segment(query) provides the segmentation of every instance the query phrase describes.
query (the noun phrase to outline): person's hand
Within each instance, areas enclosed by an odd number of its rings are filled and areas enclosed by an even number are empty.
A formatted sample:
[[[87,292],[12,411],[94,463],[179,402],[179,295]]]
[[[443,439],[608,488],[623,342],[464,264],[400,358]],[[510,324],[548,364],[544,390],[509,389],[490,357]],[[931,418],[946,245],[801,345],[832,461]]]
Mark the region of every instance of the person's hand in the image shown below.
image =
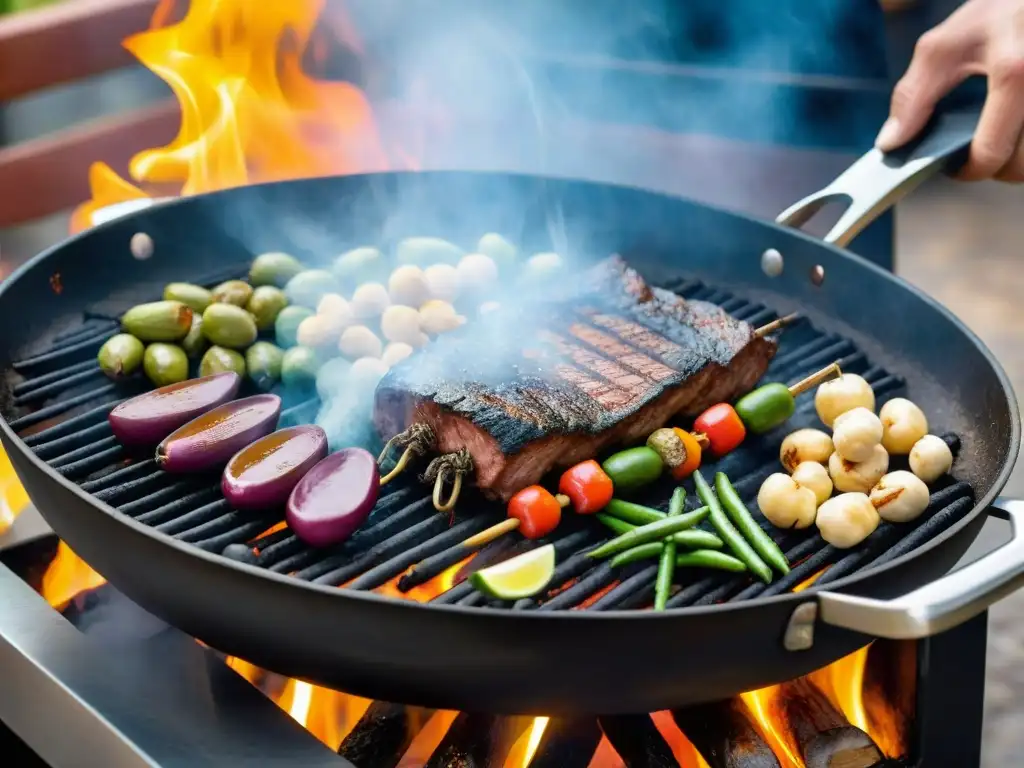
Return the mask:
[[[1024,182],[1024,11],[1024,0],[969,0],[942,23],[923,35],[917,43],[910,66],[894,89],[889,117],[876,139],[876,146],[885,151],[895,149],[912,138],[925,125],[938,101],[969,76],[984,74],[988,81],[988,93],[971,147],[968,163],[959,174],[960,178],[972,180],[995,178],[1005,181]]]

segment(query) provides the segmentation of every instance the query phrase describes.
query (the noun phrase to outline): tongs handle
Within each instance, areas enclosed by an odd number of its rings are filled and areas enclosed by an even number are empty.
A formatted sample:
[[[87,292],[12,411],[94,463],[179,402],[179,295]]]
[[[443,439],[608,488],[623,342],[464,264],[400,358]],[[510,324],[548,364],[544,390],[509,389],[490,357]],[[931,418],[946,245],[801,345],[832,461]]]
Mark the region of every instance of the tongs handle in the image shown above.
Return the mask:
[[[906,145],[887,153],[872,149],[855,162],[829,185],[795,203],[780,214],[775,221],[779,224],[798,228],[804,224],[828,202],[845,199],[850,203],[840,218],[824,238],[825,242],[844,247],[871,222],[926,179],[941,170],[954,174],[966,161],[970,144],[980,117],[980,104],[936,113],[922,131]]]

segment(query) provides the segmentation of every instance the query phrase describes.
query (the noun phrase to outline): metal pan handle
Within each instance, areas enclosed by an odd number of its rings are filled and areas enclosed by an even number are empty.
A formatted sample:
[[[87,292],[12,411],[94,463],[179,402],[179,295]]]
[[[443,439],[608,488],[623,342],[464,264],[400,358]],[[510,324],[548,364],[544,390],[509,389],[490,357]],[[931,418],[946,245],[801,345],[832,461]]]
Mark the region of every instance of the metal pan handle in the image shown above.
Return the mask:
[[[873,636],[897,639],[916,639],[936,634],[966,621],[984,610],[1004,596],[1024,585],[1024,501],[999,498],[990,511],[1010,522],[1012,527],[1012,539],[1004,545],[970,564],[903,596],[890,600],[883,600],[825,591],[817,594],[817,617],[823,622]]]
[[[838,200],[847,200],[849,204],[842,216],[824,238],[825,242],[844,247],[872,221],[925,180],[942,169],[953,174],[966,162],[970,143],[980,118],[980,105],[937,113],[915,139],[888,154],[874,148],[859,159],[829,185],[793,204],[777,217],[776,223],[797,228],[801,227],[827,203]]]

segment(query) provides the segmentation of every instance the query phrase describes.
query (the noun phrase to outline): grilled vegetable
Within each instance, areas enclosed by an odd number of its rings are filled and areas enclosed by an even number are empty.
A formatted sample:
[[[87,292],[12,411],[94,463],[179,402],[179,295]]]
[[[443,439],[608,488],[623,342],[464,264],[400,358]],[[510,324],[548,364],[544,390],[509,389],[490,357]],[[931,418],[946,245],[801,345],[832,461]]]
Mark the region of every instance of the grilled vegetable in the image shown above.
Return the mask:
[[[234,454],[249,444],[273,431],[280,415],[281,399],[275,395],[264,394],[226,403],[207,412],[176,430],[162,441],[156,450],[156,461],[161,468],[171,473],[195,472],[221,467],[229,461]]]
[[[783,424],[795,411],[795,398],[802,393],[821,384],[831,377],[841,374],[836,362],[788,387],[779,383],[766,384],[754,390],[743,397],[736,403],[736,411],[748,429],[755,434],[763,434]]]
[[[146,347],[143,358],[143,369],[148,379],[158,387],[183,381],[188,378],[188,361],[184,351],[174,344],[154,343]]]
[[[498,267],[494,260],[483,254],[476,253],[465,255],[456,266],[460,294],[484,294],[490,291],[497,283],[499,276]]]
[[[787,471],[791,473],[803,462],[818,462],[825,465],[834,450],[833,438],[821,430],[805,428],[793,432],[784,439],[780,448],[780,461]]]
[[[663,428],[655,430],[648,438],[645,444],[657,453],[670,473],[674,478],[678,468],[685,463],[688,457],[686,448],[681,437],[672,428]]]
[[[246,510],[272,509],[283,506],[294,488],[310,469],[328,455],[327,436],[322,428],[310,424],[281,430],[255,441],[235,454],[227,464],[222,475],[221,487],[224,497],[235,509]]]
[[[338,340],[338,349],[345,356],[352,360],[362,357],[370,357],[379,358],[383,350],[383,345],[381,341],[367,326],[357,325],[345,329]]]
[[[495,233],[487,233],[480,238],[477,245],[476,251],[489,257],[496,263],[501,270],[506,270],[514,265],[517,258],[517,247],[500,235]]]
[[[283,353],[281,368],[281,381],[288,386],[304,386],[314,383],[321,364],[320,358],[314,350],[304,347],[293,347]]]
[[[397,364],[411,355],[414,351],[412,346],[401,342],[392,342],[386,346],[381,356],[381,360],[390,368]]]
[[[654,450],[646,446],[641,446],[620,451],[607,458],[602,464],[603,471],[612,479],[616,492],[625,493],[635,490],[651,483],[658,479],[664,466],[662,459]]]
[[[228,303],[215,303],[210,305],[203,314],[202,330],[205,337],[213,344],[234,349],[243,349],[251,344],[256,340],[258,332],[254,318],[244,308]]]
[[[396,304],[385,309],[381,317],[381,331],[387,340],[393,342],[403,342],[413,345],[420,346],[419,342],[422,332],[420,326],[420,313],[411,306]]]
[[[246,282],[241,280],[228,280],[217,285],[212,292],[212,298],[214,303],[221,303],[230,304],[239,307],[245,307],[253,294],[253,287]]]
[[[329,271],[316,269],[301,272],[292,277],[284,287],[284,291],[290,303],[311,308],[315,308],[324,295],[330,293],[342,293],[342,289],[337,279]]]
[[[329,546],[346,540],[368,517],[378,498],[380,481],[376,458],[362,448],[346,448],[328,456],[315,465],[295,487],[287,502],[286,519],[290,528],[304,542],[315,547]]]
[[[335,259],[332,268],[333,274],[343,286],[353,288],[364,282],[381,278],[386,274],[386,263],[383,255],[377,248],[369,247],[358,247],[342,254]]]
[[[458,273],[454,266],[446,264],[436,264],[425,268],[423,275],[430,299],[453,303],[459,294]]]
[[[738,414],[730,404],[720,403],[709,408],[694,421],[694,431],[707,438],[712,453],[718,456],[723,456],[738,447],[746,437],[746,429]]]
[[[206,352],[201,359],[199,367],[199,375],[204,376],[225,372],[233,372],[240,376],[246,376],[246,364],[242,354],[237,351],[217,346],[212,346]]]
[[[883,428],[882,445],[890,454],[899,455],[908,454],[916,442],[928,434],[928,424],[926,416],[916,404],[904,398],[895,398],[885,403],[879,411],[879,415]]]
[[[177,301],[183,303],[196,313],[202,313],[213,300],[212,292],[201,286],[188,283],[176,282],[165,286],[163,300]]]
[[[401,264],[412,264],[424,267],[437,263],[456,264],[463,254],[462,249],[447,240],[433,237],[408,237],[399,242],[396,248],[396,259]]]
[[[670,595],[673,582],[677,544],[675,538],[669,538],[661,544],[653,545],[661,551],[656,555],[660,557],[659,566],[655,586],[655,593],[654,610],[661,611],[665,609],[667,601]],[[669,517],[678,517],[683,511],[685,499],[685,490],[681,487],[677,487],[673,492],[670,502],[668,514]]]
[[[833,440],[835,451],[842,459],[855,462],[865,461],[871,457],[875,447],[881,443],[883,434],[883,425],[877,415],[863,407],[857,407],[839,415],[833,422]]]
[[[403,305],[414,309],[417,308],[429,298],[429,294],[423,271],[419,266],[409,264],[397,267],[388,278],[387,289],[392,305]]]
[[[209,344],[202,331],[202,315],[194,312],[190,331],[180,343],[187,356],[191,358],[196,358],[201,356],[205,351]]]
[[[917,441],[912,448],[909,455],[909,464],[911,471],[926,483],[933,483],[950,470],[953,462],[953,456],[950,447],[940,438],[934,435],[926,435]]]
[[[460,327],[466,319],[457,313],[453,305],[446,301],[435,299],[430,299],[419,308],[419,325],[424,334],[437,335]]]
[[[857,492],[842,494],[826,501],[818,510],[816,521],[820,533],[823,539],[836,548],[843,549],[855,546],[863,541],[876,529],[880,521],[880,516],[866,494]]]
[[[108,377],[116,379],[131,375],[137,371],[142,364],[145,348],[141,341],[130,334],[122,333],[109,338],[98,351],[97,360],[100,368]]]
[[[770,569],[751,546],[730,521],[719,500],[698,470],[693,475],[697,493],[702,502],[710,508],[709,518],[713,527],[736,557],[743,561],[749,570],[766,583],[770,583],[772,579],[772,574]]]
[[[800,486],[811,490],[815,495],[817,504],[821,504],[831,496],[833,489],[833,483],[827,469],[821,463],[808,461],[800,464],[793,472],[791,477]]]
[[[844,373],[837,378],[823,383],[818,388],[815,395],[815,405],[818,416],[825,425],[831,427],[838,416],[857,407],[863,407],[873,412],[875,408],[875,395],[869,383],[857,374]]]
[[[526,487],[513,496],[508,503],[507,511],[508,517],[519,521],[519,530],[529,539],[539,539],[556,529],[560,522],[562,505],[559,500],[542,486],[536,485]]]
[[[302,320],[297,329],[296,337],[298,345],[320,350],[328,354],[337,346],[339,338],[345,329],[345,325],[326,315],[315,314]]]
[[[246,309],[254,318],[258,329],[267,330],[274,327],[277,316],[288,304],[287,298],[281,289],[271,286],[259,286],[254,290],[246,305]]]
[[[291,255],[280,252],[267,252],[256,257],[251,266],[249,274],[249,281],[251,285],[256,286],[271,285],[283,288],[291,278],[303,271],[303,267],[300,261]]]
[[[386,287],[380,283],[364,283],[357,288],[353,295],[350,303],[354,316],[361,319],[371,319],[380,316],[391,303]]]
[[[782,574],[789,573],[789,564],[783,552],[753,518],[725,473],[717,472],[715,476],[715,492],[728,517],[763,560]]]
[[[743,562],[736,558],[721,552],[711,549],[699,549],[694,551],[684,552],[676,555],[674,566],[678,568],[683,567],[708,568],[733,572],[744,572],[748,569]],[[643,547],[638,547],[616,555],[610,562],[611,567],[617,567],[629,564],[648,557]]]
[[[702,442],[693,434],[679,428],[673,428],[673,431],[683,444],[686,452],[686,457],[682,464],[672,470],[672,474],[675,479],[680,480],[690,476],[701,464],[703,449]]]
[[[178,428],[208,411],[234,398],[242,381],[236,373],[222,373],[215,375],[168,385],[130,399],[116,406],[108,415],[108,420],[117,439],[125,445],[155,445]]]
[[[829,473],[836,489],[842,492],[852,492],[867,493],[888,470],[889,460],[888,452],[880,445],[876,445],[869,459],[862,462],[850,462],[841,458],[838,453],[834,453],[829,461]]]
[[[612,531],[618,535],[624,534],[637,528],[637,525],[609,515],[599,513],[594,517]],[[682,546],[691,546],[687,543],[693,539],[690,535],[699,531],[684,530],[678,533],[665,537],[664,541],[672,539]],[[699,521],[695,524],[699,524],[707,518],[710,510],[706,507],[701,507],[687,514],[693,514]],[[723,546],[721,540],[713,534],[709,534],[714,537],[714,542],[710,539],[703,539],[711,543],[710,547],[715,548]],[[659,512],[660,517],[656,518],[650,522],[666,519],[667,515]]]
[[[601,559],[645,543],[660,541],[673,534],[695,526],[708,516],[708,511],[702,508],[692,512],[673,517],[668,515],[663,519],[637,527],[603,544],[588,552],[589,557]],[[699,546],[708,547],[710,539],[705,536],[701,536]],[[693,533],[707,534],[701,531]]]
[[[634,525],[642,525],[662,519],[666,516],[663,512],[649,507],[618,499],[613,498],[606,507],[604,512],[618,519]]]
[[[128,310],[121,319],[121,324],[124,331],[145,342],[178,342],[187,335],[191,327],[193,312],[189,307],[179,301],[160,301],[138,305]]]
[[[922,480],[913,473],[903,470],[897,470],[883,476],[870,492],[869,499],[883,520],[896,523],[903,523],[915,520],[927,509],[930,499],[928,487]]]
[[[611,515],[598,513],[594,517],[614,533],[620,535],[634,529],[636,525],[625,521]]]
[[[250,379],[262,390],[269,390],[280,378],[284,353],[280,348],[268,342],[258,341],[246,350],[245,357],[245,368]]]
[[[613,482],[596,461],[588,460],[572,467],[563,473],[559,482],[559,491],[570,499],[576,512],[580,514],[592,514],[604,508],[611,499],[614,491]]]
[[[758,508],[768,521],[777,528],[786,529],[801,529],[809,527],[814,521],[818,504],[816,496],[813,490],[800,485],[793,477],[783,473],[773,473],[764,480],[758,494],[757,500]]]
[[[507,600],[514,600],[532,596],[542,591],[550,582],[555,570],[555,550],[553,544],[547,544],[471,574],[470,582],[476,589],[492,598]]]
[[[666,538],[664,542],[652,542],[631,547],[613,556],[610,562],[613,567],[634,563],[642,560],[659,558],[658,580],[655,585],[655,610],[663,610],[664,606],[658,608],[658,594],[662,577],[661,574],[666,562],[665,549],[670,546],[673,550],[672,565],[672,575],[663,578],[671,579],[674,574],[675,560],[679,553],[678,547],[684,547],[688,550],[718,550],[724,546],[722,540],[714,534],[703,530],[684,530]],[[670,594],[672,581],[669,581],[667,589]]]
[[[296,345],[298,328],[302,321],[314,315],[314,311],[306,307],[288,306],[281,310],[275,320],[275,336],[278,346],[285,349]]]

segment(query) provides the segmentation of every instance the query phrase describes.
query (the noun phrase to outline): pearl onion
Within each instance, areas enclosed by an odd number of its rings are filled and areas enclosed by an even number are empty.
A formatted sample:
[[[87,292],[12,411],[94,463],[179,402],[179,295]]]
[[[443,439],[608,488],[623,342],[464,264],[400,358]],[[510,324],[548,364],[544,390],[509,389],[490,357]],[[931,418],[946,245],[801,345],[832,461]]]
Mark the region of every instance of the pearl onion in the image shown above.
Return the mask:
[[[759,491],[757,499],[758,506],[763,515],[776,527],[785,529],[809,527],[814,522],[817,505],[817,501],[814,492],[797,484],[793,478],[783,473],[774,473],[766,478]]]
[[[408,343],[413,343],[421,333],[419,312],[411,307],[400,305],[393,305],[385,310],[381,318],[381,329],[384,337],[390,341],[400,341]]]
[[[929,505],[929,491],[925,483],[913,473],[903,470],[897,470],[883,476],[870,492],[870,500],[883,520],[900,523],[910,522],[920,516]]]
[[[868,497],[863,493],[855,492],[842,494],[823,503],[818,510],[816,520],[819,531],[823,539],[831,545],[840,549],[850,548],[864,541],[877,527],[880,521],[880,516]]]
[[[382,341],[366,326],[356,325],[344,330],[338,343],[338,348],[343,355],[351,359],[366,357],[377,358],[382,354]]]
[[[875,447],[881,443],[883,430],[881,421],[873,412],[863,407],[857,407],[838,416],[833,423],[833,440],[835,451],[844,459],[855,462],[866,461],[871,455]]]
[[[915,443],[928,433],[928,422],[923,412],[916,404],[904,398],[894,398],[881,407],[879,414],[884,430],[882,444],[891,454],[908,454]]]
[[[798,465],[791,475],[792,479],[800,486],[811,490],[814,494],[818,505],[822,504],[831,496],[833,489],[833,483],[826,468],[820,463],[813,461],[807,461]]]
[[[563,260],[559,254],[552,252],[542,252],[534,255],[527,260],[525,268],[528,275],[532,278],[541,277],[557,271],[561,269],[563,265]]]
[[[424,304],[419,311],[420,327],[428,334],[437,335],[458,327],[466,320],[457,314],[453,306],[447,302],[438,300],[431,300]]]
[[[457,298],[459,289],[459,276],[456,268],[447,264],[436,264],[424,270],[423,276],[429,298],[452,302]]]
[[[876,445],[870,457],[862,462],[851,462],[842,458],[838,452],[834,453],[829,460],[829,473],[836,489],[842,492],[856,492],[867,493],[887,471],[889,460],[888,454],[881,445]]]
[[[461,259],[456,267],[458,276],[460,292],[484,292],[490,289],[498,280],[499,270],[493,259],[485,255],[477,253],[475,254],[468,254]]]
[[[349,374],[350,380],[357,391],[375,387],[380,380],[389,370],[389,366],[381,360],[375,357],[360,357],[353,362]]]
[[[517,249],[513,244],[499,234],[495,233],[487,233],[480,238],[477,247],[477,251],[490,257],[503,266],[510,266],[515,262],[517,254]]]
[[[953,455],[948,445],[940,438],[934,435],[925,435],[914,444],[909,455],[909,463],[911,471],[926,483],[932,483],[950,470],[953,462]]]
[[[405,265],[397,268],[392,272],[388,282],[388,290],[392,303],[413,307],[419,307],[428,297],[428,290],[422,269],[414,265]]]
[[[795,431],[786,437],[783,441],[780,448],[780,460],[787,471],[793,472],[800,463],[807,462],[813,462],[826,463],[834,450],[832,438],[826,433],[820,430],[807,428]]]
[[[390,367],[392,367],[408,357],[414,352],[413,347],[406,343],[402,342],[391,342],[384,350],[381,359]]]
[[[334,323],[329,316],[313,315],[302,320],[296,331],[296,339],[299,346],[316,348],[336,343],[343,329]]]
[[[332,318],[334,322],[344,328],[352,322],[354,316],[350,304],[339,294],[330,293],[324,295],[318,304],[316,311],[318,315],[323,315]]]
[[[815,395],[815,406],[819,417],[824,424],[831,427],[835,419],[841,414],[858,407],[863,407],[873,412],[875,407],[875,397],[870,385],[864,378],[858,375],[846,373],[837,378],[824,382],[817,389]]]
[[[390,299],[386,288],[380,283],[371,282],[362,284],[355,290],[350,303],[354,316],[363,320],[380,316],[390,303]]]

